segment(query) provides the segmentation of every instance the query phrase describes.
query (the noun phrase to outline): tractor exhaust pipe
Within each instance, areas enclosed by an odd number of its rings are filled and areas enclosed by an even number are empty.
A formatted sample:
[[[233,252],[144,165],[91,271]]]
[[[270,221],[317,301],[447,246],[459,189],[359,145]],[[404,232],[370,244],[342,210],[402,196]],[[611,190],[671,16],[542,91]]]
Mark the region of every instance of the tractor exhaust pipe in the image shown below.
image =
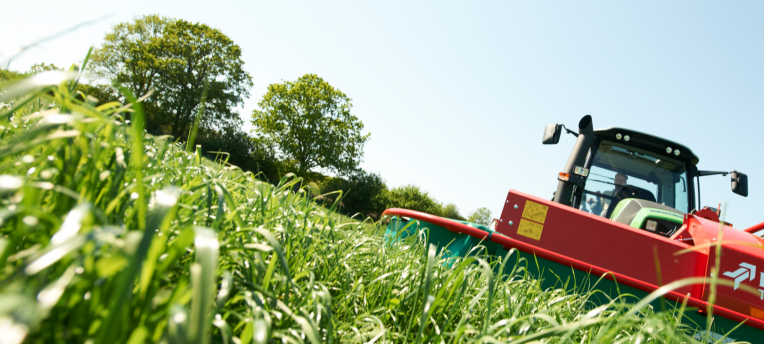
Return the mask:
[[[573,173],[576,166],[583,167],[589,150],[593,143],[594,139],[594,135],[592,122],[592,118],[589,114],[580,119],[578,137],[570,156],[564,168],[563,172],[571,176],[570,181],[559,181],[557,190],[555,194],[554,201],[555,202],[570,206],[573,206],[573,186],[578,184],[576,181],[581,179]],[[583,187],[583,183],[580,183],[579,187]]]

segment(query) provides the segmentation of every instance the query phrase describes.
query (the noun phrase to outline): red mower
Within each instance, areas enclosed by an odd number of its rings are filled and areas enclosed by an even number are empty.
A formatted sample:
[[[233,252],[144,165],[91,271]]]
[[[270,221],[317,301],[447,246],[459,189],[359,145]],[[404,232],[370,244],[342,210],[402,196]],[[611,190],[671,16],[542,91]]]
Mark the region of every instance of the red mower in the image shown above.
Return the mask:
[[[476,245],[484,245],[489,254],[503,257],[513,248],[529,262],[527,269],[538,276],[544,276],[543,285],[549,287],[568,281],[596,281],[605,276],[595,287],[613,296],[628,293],[643,297],[663,286],[672,287],[662,298],[680,306],[684,303],[693,309],[685,312],[685,320],[705,327],[714,271],[718,271],[714,304],[711,308],[714,326],[707,334],[716,339],[728,334],[722,341],[743,340],[755,343],[764,342],[764,239],[754,234],[764,229],[764,223],[742,230],[720,220],[720,209],[700,206],[700,177],[712,175],[730,175],[732,192],[745,197],[748,192],[747,175],[736,171],[726,172],[704,171],[697,168],[699,160],[687,146],[655,136],[623,128],[593,129],[591,115],[580,119],[578,133],[557,124],[547,125],[542,143],[558,144],[563,129],[578,138],[563,171],[558,175],[559,183],[552,201],[513,190],[509,191],[500,217],[492,228],[405,209],[388,209],[382,214],[392,217],[387,234],[399,236],[407,221],[415,221],[407,227],[416,230],[428,228],[428,242],[436,245],[449,256],[462,257]],[[722,253],[717,267],[717,251]]]

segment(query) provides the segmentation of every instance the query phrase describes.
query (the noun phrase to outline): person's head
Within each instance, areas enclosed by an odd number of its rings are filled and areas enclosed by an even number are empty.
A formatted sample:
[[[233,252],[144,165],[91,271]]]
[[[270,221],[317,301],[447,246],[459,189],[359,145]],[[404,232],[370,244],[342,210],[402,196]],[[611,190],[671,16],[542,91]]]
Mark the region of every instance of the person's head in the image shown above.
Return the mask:
[[[614,184],[618,186],[620,186],[625,185],[627,180],[627,176],[619,172],[618,172],[615,177]]]

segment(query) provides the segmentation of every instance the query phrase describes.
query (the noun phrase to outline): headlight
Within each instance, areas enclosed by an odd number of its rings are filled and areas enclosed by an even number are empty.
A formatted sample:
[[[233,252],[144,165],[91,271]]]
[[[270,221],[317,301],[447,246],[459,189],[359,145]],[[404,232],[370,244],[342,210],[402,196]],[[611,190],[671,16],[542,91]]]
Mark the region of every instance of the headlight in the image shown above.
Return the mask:
[[[651,231],[655,231],[657,227],[657,223],[656,221],[648,220],[647,222],[646,229]]]

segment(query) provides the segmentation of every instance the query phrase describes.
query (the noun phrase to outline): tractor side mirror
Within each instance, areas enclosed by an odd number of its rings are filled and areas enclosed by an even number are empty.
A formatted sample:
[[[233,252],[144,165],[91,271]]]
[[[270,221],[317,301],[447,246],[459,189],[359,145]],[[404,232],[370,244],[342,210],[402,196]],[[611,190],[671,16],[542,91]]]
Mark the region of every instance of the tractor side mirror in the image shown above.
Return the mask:
[[[735,171],[731,171],[731,186],[732,192],[742,196],[747,197],[748,195],[748,186],[747,175],[743,173]]]
[[[561,134],[562,124],[547,124],[545,130],[544,135],[542,140],[542,144],[558,144]]]

